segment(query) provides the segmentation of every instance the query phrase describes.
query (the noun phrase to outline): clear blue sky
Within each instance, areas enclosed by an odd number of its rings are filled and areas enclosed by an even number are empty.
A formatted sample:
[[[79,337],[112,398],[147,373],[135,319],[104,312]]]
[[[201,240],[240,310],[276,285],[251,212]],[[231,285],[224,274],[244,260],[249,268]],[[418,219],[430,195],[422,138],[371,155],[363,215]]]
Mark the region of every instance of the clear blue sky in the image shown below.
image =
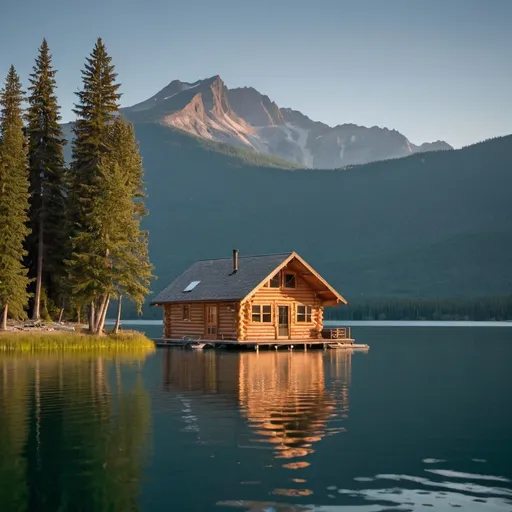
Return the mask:
[[[268,95],[281,106],[298,109],[312,118],[332,125],[350,122],[368,126],[377,125],[397,129],[415,143],[443,139],[457,147],[494,136],[512,133],[512,0],[194,0],[89,0],[85,2],[74,0],[9,0],[3,4],[0,22],[0,76],[4,77],[10,64],[15,65],[25,83],[42,38],[47,37],[58,70],[59,94],[64,120],[72,120],[73,91],[80,87],[80,71],[98,36],[103,37],[119,74],[125,106],[144,100],[175,79],[190,81],[219,74],[228,87],[250,85]]]

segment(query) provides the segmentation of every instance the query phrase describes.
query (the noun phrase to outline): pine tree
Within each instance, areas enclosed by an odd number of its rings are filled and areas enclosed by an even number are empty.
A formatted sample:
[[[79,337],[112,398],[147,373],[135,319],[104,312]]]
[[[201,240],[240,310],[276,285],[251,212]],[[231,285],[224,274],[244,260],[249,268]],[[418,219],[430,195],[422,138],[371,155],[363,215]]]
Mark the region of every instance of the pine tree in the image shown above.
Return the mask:
[[[77,303],[90,303],[89,328],[92,333],[96,330],[96,304],[100,299],[104,303],[109,292],[110,272],[108,261],[110,241],[104,225],[108,223],[109,211],[105,201],[107,194],[104,178],[110,178],[100,169],[101,161],[108,152],[107,140],[109,129],[119,111],[119,84],[115,83],[117,76],[102,40],[98,39],[96,44],[82,71],[83,89],[77,93],[78,101],[74,109],[77,119],[74,129],[73,157],[71,166],[70,215],[72,223],[72,254],[68,262],[70,279]]]
[[[65,191],[66,171],[63,154],[64,138],[59,123],[61,119],[55,91],[56,85],[55,74],[47,41],[44,38],[30,78],[30,93],[27,117],[27,133],[29,140],[30,209],[29,215],[32,234],[28,240],[28,256],[29,276],[36,279],[32,318],[39,320],[42,290],[53,303],[62,304],[65,272],[62,256],[66,254],[67,244],[66,195]]]
[[[146,211],[142,201],[144,197],[142,160],[139,154],[133,127],[118,117],[108,128],[104,146],[108,149],[100,159],[97,176],[93,185],[97,193],[91,199],[91,206],[87,213],[86,222],[92,229],[79,235],[80,246],[94,249],[86,253],[75,253],[75,261],[79,270],[92,266],[96,269],[96,283],[100,297],[93,331],[98,334],[102,333],[107,311],[111,298],[125,296],[135,301],[140,311],[144,298],[149,292],[148,286],[152,276],[152,266],[149,262],[147,240],[147,233],[141,230],[140,222]],[[84,281],[83,285],[88,285],[91,281]]]
[[[112,183],[115,183],[114,199],[116,215],[112,215],[112,232],[118,232],[118,238],[112,250],[113,286],[113,295],[117,296],[119,302],[115,331],[118,331],[121,312],[121,301],[123,296],[128,297],[135,302],[140,313],[145,296],[149,293],[149,285],[152,278],[153,267],[149,261],[147,232],[142,230],[140,224],[142,219],[147,213],[143,200],[145,196],[142,161],[132,125],[120,118],[113,123],[110,133],[109,142],[110,152],[104,163],[106,168],[113,178]]]
[[[74,230],[72,241],[73,251],[68,263],[74,296],[90,304],[89,330],[98,334],[102,333],[110,298],[125,296],[135,301],[140,311],[144,298],[148,293],[153,268],[149,261],[148,252],[147,233],[141,230],[140,223],[146,211],[143,201],[144,191],[142,162],[132,126],[118,116],[119,85],[115,84],[116,74],[100,38],[83,70],[83,90],[78,93],[79,101],[75,109],[78,119],[75,128],[73,151],[71,199]]]
[[[22,108],[23,94],[19,77],[12,65],[6,79],[5,86],[0,93],[0,309],[2,316],[0,330],[6,330],[8,312],[14,317],[22,317],[28,300],[27,288],[29,281],[26,270],[23,265],[23,258],[26,254],[23,247],[25,239],[29,232],[27,225],[28,219],[28,162],[23,131],[23,112]]]

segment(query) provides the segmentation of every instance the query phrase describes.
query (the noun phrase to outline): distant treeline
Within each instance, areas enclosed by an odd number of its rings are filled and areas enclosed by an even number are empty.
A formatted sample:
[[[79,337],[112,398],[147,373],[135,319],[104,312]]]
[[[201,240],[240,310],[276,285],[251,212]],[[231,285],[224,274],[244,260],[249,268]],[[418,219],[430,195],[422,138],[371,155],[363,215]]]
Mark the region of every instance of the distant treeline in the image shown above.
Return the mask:
[[[328,307],[324,309],[324,319],[329,320],[453,320],[494,321],[512,320],[512,295],[507,296],[475,298],[439,299],[389,298],[372,298],[350,301],[348,306]],[[139,316],[135,307],[127,304],[124,310],[123,319],[162,320],[162,308],[156,306],[152,307],[146,304],[143,308],[143,315]]]
[[[333,308],[325,308],[325,320],[470,320],[474,321],[501,320],[512,320],[512,295],[501,297],[493,297],[460,299],[429,299],[395,298],[369,299],[349,302],[348,306]]]

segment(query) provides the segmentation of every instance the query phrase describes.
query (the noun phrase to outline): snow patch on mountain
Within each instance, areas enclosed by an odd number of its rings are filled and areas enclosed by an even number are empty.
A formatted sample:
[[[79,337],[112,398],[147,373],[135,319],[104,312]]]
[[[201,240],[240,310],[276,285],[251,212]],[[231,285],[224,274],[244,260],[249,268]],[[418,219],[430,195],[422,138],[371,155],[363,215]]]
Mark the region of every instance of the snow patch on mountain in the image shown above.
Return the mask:
[[[302,163],[307,167],[313,167],[313,163],[314,159],[313,155],[307,145],[308,138],[310,134],[310,130],[293,125],[287,122],[286,125],[289,129],[294,131],[298,134],[298,138],[295,142],[299,147],[303,155],[303,159]]]

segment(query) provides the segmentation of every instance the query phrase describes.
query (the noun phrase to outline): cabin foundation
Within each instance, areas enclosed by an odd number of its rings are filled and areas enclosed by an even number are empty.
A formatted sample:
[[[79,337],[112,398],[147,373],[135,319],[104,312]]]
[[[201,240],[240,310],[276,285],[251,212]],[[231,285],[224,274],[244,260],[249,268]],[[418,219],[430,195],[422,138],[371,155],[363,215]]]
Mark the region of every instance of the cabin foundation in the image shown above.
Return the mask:
[[[323,335],[330,334],[324,331],[335,331],[336,338],[325,337],[321,339],[289,340],[262,340],[244,341],[230,340],[204,339],[200,337],[184,337],[180,339],[160,338],[153,340],[157,346],[162,347],[199,348],[219,348],[237,350],[253,350],[257,352],[261,349],[266,350],[288,350],[301,349],[306,352],[310,349],[364,349],[369,348],[368,345],[360,344],[356,344],[354,339],[351,337],[350,327],[330,329],[324,330]],[[348,337],[339,337],[340,329]]]

